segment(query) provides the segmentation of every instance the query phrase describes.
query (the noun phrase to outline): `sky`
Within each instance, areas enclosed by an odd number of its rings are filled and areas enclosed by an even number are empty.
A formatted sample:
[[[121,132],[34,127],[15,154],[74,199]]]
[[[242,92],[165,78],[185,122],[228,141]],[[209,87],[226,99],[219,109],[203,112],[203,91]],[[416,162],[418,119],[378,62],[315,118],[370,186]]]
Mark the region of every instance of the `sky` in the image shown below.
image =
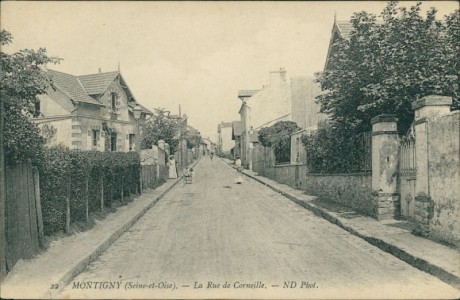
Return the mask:
[[[99,68],[104,72],[117,70],[119,63],[121,73],[138,101],[149,109],[164,108],[178,114],[180,104],[182,113],[187,114],[189,123],[201,132],[202,136],[216,141],[218,123],[239,120],[238,111],[242,102],[236,97],[239,89],[259,89],[268,83],[269,72],[285,67],[288,78],[295,76],[312,76],[324,68],[335,13],[338,20],[348,20],[353,13],[364,10],[379,14],[386,5],[385,1],[303,2],[113,2],[108,1],[98,2],[20,2],[6,1],[1,3],[1,28],[12,33],[14,42],[1,50],[10,53],[26,48],[31,49],[46,48],[50,56],[57,56],[64,59],[59,65],[49,65],[48,68],[76,75],[97,73]],[[434,5],[438,10],[438,18],[458,8],[458,1],[423,2],[423,12]],[[414,2],[404,2],[400,5],[409,6]]]

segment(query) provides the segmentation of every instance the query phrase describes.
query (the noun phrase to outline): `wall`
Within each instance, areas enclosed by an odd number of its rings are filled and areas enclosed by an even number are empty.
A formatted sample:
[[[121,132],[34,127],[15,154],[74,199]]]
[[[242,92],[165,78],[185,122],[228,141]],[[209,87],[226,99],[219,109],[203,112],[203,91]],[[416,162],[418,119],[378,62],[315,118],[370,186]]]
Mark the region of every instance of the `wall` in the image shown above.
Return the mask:
[[[460,111],[456,111],[444,116],[437,117],[428,120],[428,162],[429,193],[434,205],[433,215],[430,224],[430,235],[447,242],[459,244],[460,236],[460,197],[460,187],[459,162],[460,144],[459,140],[460,128]]]
[[[40,111],[45,117],[49,116],[53,116],[67,114],[71,113],[75,108],[70,99],[67,95],[58,89],[54,90],[51,88],[47,90],[47,94],[38,95],[38,99],[40,100]]]
[[[222,152],[226,154],[229,154],[232,147],[234,147],[234,142],[232,139],[232,126],[226,127],[223,126],[221,129],[222,147]]]
[[[249,98],[246,101],[251,110],[251,114],[249,122],[245,127],[243,123],[243,132],[251,126],[256,129],[262,126],[266,123],[291,113],[291,90],[290,86],[286,81],[286,71],[276,71],[274,72],[270,72],[270,84]],[[268,106],[271,109],[267,109]]]
[[[264,176],[281,183],[288,185],[292,187],[297,187],[297,182],[299,178],[299,166],[293,165],[277,165],[265,168],[263,175]]]
[[[54,91],[48,91],[54,97],[52,98],[47,94],[39,95],[38,98],[40,101],[40,113],[45,116],[55,116],[66,115],[70,113],[74,108],[68,97],[64,94],[58,90]]]
[[[102,96],[100,100],[103,104],[107,105],[111,100],[111,96],[112,92],[116,92],[118,96],[118,100],[120,103],[118,116],[117,114],[117,120],[128,121],[129,121],[127,102],[128,102],[127,96],[125,92],[118,82],[119,81],[113,81],[109,86],[107,90]],[[111,118],[109,117],[107,108],[103,108],[103,114],[105,118]]]
[[[306,151],[305,147],[302,142],[302,135],[306,133],[306,131],[302,130],[291,135],[291,154],[290,158],[291,164],[306,164]]]
[[[327,201],[331,201],[354,209],[369,216],[375,216],[377,204],[376,199],[373,195],[372,190],[372,175],[365,173],[357,173],[353,174],[307,174],[304,189],[308,194],[317,196]]]
[[[311,128],[315,128],[319,122],[326,119],[326,115],[321,113],[320,112],[320,104],[316,102],[315,98],[321,91],[320,87],[315,83],[313,78],[309,77],[299,76],[291,78],[292,102],[292,121],[296,122],[298,126],[304,129]]]

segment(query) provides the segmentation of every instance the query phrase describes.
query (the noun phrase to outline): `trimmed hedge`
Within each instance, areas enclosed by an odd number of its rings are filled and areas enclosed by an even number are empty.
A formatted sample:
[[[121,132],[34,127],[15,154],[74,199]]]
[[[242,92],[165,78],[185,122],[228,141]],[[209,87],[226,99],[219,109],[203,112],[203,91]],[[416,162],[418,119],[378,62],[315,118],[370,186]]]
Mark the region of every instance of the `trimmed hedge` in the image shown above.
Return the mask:
[[[370,149],[366,149],[364,141],[364,133],[357,133],[349,129],[340,127],[333,123],[322,123],[317,130],[309,133],[302,136],[302,141],[305,147],[307,155],[307,165],[310,173],[350,173],[366,171],[366,159],[369,161]]]
[[[40,188],[44,229],[46,236],[65,229],[66,223],[67,197],[70,196],[70,222],[85,221],[88,212],[101,211],[101,188],[103,185],[104,199],[104,206],[111,207],[113,199],[121,199],[123,195],[128,195],[137,191],[140,173],[140,161],[138,153],[132,152],[125,153],[121,152],[104,152],[73,150],[59,146],[46,149],[40,167]]]

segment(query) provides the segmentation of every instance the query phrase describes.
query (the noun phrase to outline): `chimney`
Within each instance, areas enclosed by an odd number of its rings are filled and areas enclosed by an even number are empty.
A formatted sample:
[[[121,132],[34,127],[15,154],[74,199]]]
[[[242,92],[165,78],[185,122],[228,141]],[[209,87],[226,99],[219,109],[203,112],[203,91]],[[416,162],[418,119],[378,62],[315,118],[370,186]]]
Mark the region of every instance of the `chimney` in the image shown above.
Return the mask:
[[[284,67],[283,67],[278,70],[280,71],[271,71],[270,74],[269,82],[269,86],[278,86],[282,84],[286,83],[286,71]]]

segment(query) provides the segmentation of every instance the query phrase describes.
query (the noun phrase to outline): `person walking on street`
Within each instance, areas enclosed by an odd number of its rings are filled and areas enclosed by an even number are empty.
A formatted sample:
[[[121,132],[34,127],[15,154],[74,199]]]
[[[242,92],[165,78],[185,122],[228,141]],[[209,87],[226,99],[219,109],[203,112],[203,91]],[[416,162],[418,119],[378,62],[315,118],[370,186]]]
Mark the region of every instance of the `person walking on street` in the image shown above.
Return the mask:
[[[241,184],[243,182],[242,173],[243,169],[241,160],[239,156],[236,156],[235,163],[234,161],[235,167],[236,169],[238,173],[237,174],[237,178],[236,176],[235,183],[237,184]]]
[[[172,154],[169,158],[169,179],[177,179],[178,177],[177,172],[177,168],[176,164],[177,164],[175,160],[173,155]]]

